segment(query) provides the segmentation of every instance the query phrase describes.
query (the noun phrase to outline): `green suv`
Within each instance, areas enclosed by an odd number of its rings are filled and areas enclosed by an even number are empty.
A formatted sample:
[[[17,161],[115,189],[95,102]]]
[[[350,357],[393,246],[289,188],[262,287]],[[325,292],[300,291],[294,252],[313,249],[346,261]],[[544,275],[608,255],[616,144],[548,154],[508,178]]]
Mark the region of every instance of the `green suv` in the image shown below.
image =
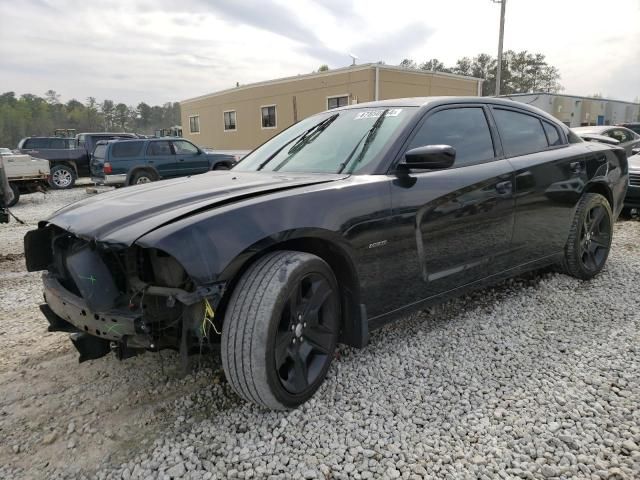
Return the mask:
[[[229,169],[248,152],[241,151],[206,151],[186,140],[179,138],[161,138],[101,141],[97,144],[91,159],[91,179],[96,183],[104,185],[129,185],[147,183],[162,179],[193,175],[213,170]]]

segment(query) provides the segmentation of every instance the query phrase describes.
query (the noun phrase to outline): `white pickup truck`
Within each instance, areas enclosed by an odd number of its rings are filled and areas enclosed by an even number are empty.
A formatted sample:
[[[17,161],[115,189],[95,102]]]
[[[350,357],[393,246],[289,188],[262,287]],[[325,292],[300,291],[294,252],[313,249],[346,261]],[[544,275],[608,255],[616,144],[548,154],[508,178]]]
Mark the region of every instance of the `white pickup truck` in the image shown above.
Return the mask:
[[[13,194],[13,198],[5,207],[10,207],[16,204],[22,194],[27,194],[37,192],[44,192],[47,188],[50,171],[49,161],[32,157],[26,154],[14,154],[9,148],[0,148],[0,159],[11,190]]]

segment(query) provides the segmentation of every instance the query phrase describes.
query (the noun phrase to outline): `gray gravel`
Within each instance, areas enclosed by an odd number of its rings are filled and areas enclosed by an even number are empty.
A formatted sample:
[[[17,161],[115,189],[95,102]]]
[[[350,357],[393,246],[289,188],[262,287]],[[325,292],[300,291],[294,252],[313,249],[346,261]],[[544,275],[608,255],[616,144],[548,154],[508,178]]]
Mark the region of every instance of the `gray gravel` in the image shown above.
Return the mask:
[[[61,407],[32,429],[29,415],[13,419],[14,403],[26,409],[31,397],[15,397],[11,380],[16,367],[10,358],[0,362],[0,438],[8,439],[0,452],[0,478],[98,478],[103,479],[206,478],[465,478],[549,478],[640,479],[640,317],[636,288],[640,281],[640,221],[629,221],[616,224],[614,247],[605,271],[588,284],[553,272],[528,275],[414,315],[373,334],[371,344],[364,350],[342,348],[317,396],[297,410],[288,413],[264,411],[238,400],[223,380],[218,363],[205,362],[205,367],[180,381],[165,365],[176,360],[167,354],[162,374],[158,356],[147,355],[119,363],[110,357],[79,366],[60,333],[44,343],[51,351],[40,351],[35,360],[27,353],[23,382],[37,382],[30,369],[42,376],[57,375],[56,388],[47,385],[36,396],[38,402],[52,393]],[[2,303],[13,336],[44,331],[43,320],[35,314],[16,326],[12,320],[23,309],[33,312],[38,279],[23,273],[15,262],[10,263],[28,298],[18,297],[24,305]],[[79,398],[92,411],[74,419],[62,403]],[[0,298],[12,289],[13,279],[0,263]],[[12,227],[0,226],[0,244]],[[17,354],[13,345],[0,355]],[[88,454],[90,462],[78,460]],[[68,460],[56,461],[54,454]]]

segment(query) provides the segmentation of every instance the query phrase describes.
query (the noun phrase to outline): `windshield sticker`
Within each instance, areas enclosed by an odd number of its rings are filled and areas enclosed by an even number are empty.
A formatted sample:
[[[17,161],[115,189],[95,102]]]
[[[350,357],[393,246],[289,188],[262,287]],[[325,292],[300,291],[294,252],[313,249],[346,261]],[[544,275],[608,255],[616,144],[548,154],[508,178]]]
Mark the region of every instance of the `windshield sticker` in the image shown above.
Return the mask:
[[[373,118],[377,118],[381,116],[384,110],[369,110],[371,111],[366,111],[358,113],[354,118],[354,120]],[[399,115],[402,111],[402,109],[389,109],[385,117],[394,117]]]

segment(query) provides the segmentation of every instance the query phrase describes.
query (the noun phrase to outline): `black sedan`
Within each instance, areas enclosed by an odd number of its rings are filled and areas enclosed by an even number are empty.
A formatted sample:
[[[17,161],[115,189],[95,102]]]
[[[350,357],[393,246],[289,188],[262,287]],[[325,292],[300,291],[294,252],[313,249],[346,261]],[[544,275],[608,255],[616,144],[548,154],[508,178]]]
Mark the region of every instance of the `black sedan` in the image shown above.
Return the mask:
[[[391,100],[341,108],[314,115],[292,126],[249,154],[233,170],[170,180],[100,195],[63,208],[24,237],[28,271],[43,270],[45,303],[41,307],[53,331],[68,331],[84,362],[113,351],[121,358],[167,348],[178,349],[186,366],[190,355],[219,350],[228,381],[241,398],[275,410],[295,407],[311,397],[325,377],[338,342],[364,348],[370,331],[408,312],[533,269],[556,264],[568,274],[587,281],[603,269],[611,246],[613,222],[622,209],[629,176],[625,152],[614,146],[584,142],[562,124],[540,110],[510,100],[466,97]]]

